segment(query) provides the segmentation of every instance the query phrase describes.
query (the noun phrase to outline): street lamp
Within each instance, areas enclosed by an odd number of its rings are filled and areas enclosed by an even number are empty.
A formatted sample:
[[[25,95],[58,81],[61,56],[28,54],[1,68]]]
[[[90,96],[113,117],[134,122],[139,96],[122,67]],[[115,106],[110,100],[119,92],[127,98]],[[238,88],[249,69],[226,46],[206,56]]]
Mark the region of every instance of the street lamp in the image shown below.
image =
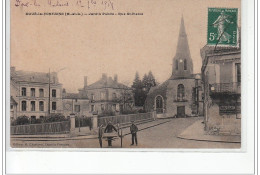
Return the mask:
[[[197,112],[196,110],[198,117],[199,115],[199,87],[198,82],[201,78],[201,77],[198,73],[195,77],[195,82],[196,96],[196,102]]]

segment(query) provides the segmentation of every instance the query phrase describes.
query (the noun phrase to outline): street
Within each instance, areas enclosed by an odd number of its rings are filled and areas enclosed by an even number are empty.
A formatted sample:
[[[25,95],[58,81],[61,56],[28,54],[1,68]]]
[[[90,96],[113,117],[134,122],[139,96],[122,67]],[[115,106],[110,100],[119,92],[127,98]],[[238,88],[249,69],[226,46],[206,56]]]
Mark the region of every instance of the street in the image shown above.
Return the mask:
[[[123,138],[123,148],[240,148],[241,144],[239,143],[210,142],[206,141],[201,141],[181,139],[176,137],[181,133],[189,126],[202,118],[195,117],[193,118],[183,118],[163,119],[139,125],[138,124],[139,131],[137,134],[138,141],[138,145],[131,146],[131,134],[129,134],[129,128],[123,129],[123,135],[125,135]],[[12,147],[25,147],[38,148],[42,147],[47,148],[99,148],[99,142],[97,138],[92,138],[79,137],[75,138],[66,138],[59,140],[53,140],[37,141],[37,139],[28,140],[24,140],[15,138],[11,138],[11,143]],[[120,148],[121,143],[119,139],[115,139],[112,144],[113,144],[112,148]],[[103,140],[103,147],[108,149],[107,141]]]

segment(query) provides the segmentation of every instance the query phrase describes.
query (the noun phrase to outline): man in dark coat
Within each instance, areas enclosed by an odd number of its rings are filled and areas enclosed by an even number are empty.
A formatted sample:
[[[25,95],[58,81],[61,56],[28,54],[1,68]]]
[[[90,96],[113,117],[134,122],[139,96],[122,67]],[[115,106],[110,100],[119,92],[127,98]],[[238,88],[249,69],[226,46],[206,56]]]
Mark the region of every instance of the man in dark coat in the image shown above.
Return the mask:
[[[132,135],[132,144],[130,145],[134,145],[134,140],[136,145],[137,145],[137,134],[138,128],[134,123],[134,121],[132,121],[132,123],[130,127],[130,131]]]
[[[99,142],[101,149],[102,147],[102,142],[103,130],[103,126],[102,123],[99,127],[98,134]]]
[[[117,129],[112,125],[111,121],[109,121],[107,126],[106,127],[104,132],[107,133],[112,133],[113,131],[113,130],[117,132]],[[112,144],[112,138],[114,137],[109,137],[107,138],[108,142],[108,146],[110,146],[111,148]]]

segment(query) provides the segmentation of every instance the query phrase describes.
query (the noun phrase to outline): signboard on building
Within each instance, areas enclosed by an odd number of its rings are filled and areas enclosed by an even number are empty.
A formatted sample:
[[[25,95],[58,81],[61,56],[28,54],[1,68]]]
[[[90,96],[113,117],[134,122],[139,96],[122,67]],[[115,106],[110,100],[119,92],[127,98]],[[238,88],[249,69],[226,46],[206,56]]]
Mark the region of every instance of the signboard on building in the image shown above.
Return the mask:
[[[240,113],[240,106],[239,106],[235,104],[226,104],[224,105],[220,105],[219,108],[219,113],[220,115],[227,114],[236,114]]]

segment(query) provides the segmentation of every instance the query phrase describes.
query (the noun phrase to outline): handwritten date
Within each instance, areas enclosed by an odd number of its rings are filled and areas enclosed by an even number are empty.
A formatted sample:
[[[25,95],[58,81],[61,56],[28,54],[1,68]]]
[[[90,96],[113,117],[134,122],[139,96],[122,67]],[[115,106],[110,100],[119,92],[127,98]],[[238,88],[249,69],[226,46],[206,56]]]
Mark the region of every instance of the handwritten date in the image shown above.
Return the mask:
[[[47,6],[45,5],[52,7],[78,6],[78,7],[92,9],[109,10],[114,10],[114,4],[112,0],[41,0],[43,1],[37,0],[15,0],[15,4],[13,4],[17,7],[22,7],[39,6],[37,7],[43,6]]]

